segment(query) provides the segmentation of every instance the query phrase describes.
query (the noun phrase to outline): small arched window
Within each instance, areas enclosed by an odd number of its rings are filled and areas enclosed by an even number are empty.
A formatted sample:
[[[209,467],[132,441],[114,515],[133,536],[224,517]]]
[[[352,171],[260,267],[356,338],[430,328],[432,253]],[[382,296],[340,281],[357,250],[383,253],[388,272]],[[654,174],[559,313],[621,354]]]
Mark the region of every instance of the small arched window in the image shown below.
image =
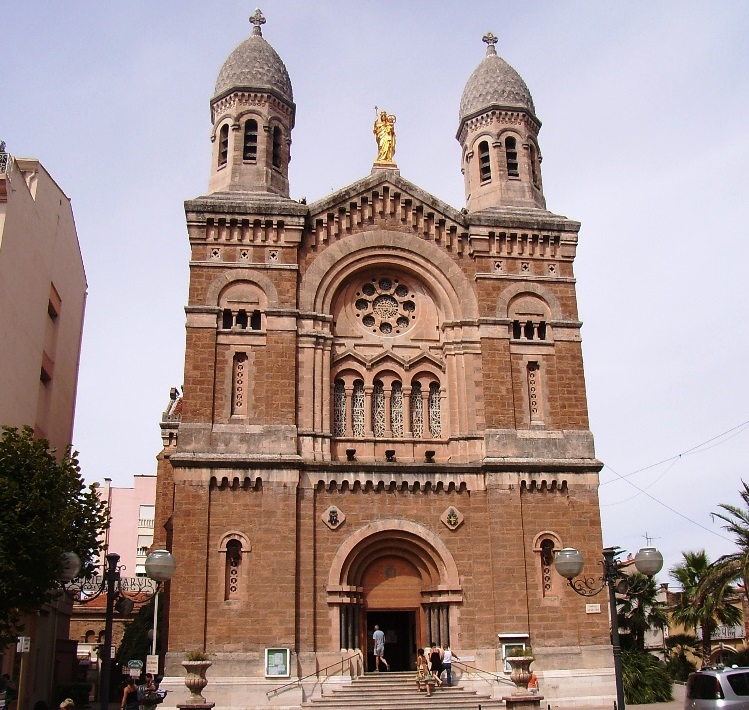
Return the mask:
[[[543,388],[541,378],[540,363],[537,361],[532,361],[527,363],[527,382],[528,392],[529,414],[531,423],[543,423]]]
[[[512,137],[507,137],[505,140],[505,151],[508,176],[519,177],[518,163],[517,144],[516,138]]]
[[[440,390],[440,385],[436,382],[431,382],[429,388],[429,396],[428,400],[429,412],[429,425],[430,433],[433,438],[437,438],[441,437],[441,413]]]
[[[479,158],[480,176],[481,182],[485,182],[491,180],[491,170],[489,146],[488,141],[483,141],[478,145]]]
[[[333,436],[344,436],[346,432],[346,401],[345,384],[343,380],[337,379],[334,384],[333,401]]]
[[[538,172],[539,174],[538,167],[537,152],[535,147],[532,141],[529,146],[529,153],[531,174],[532,182],[535,187],[539,187]]]
[[[229,131],[229,124],[224,124],[221,128],[219,134],[218,166],[219,167],[226,166],[228,159]]]
[[[242,545],[239,540],[233,539],[226,544],[225,583],[225,600],[231,600],[240,598],[241,586],[242,556]]]
[[[243,160],[248,161],[255,162],[257,158],[258,128],[257,120],[253,119],[248,119],[245,123],[244,133],[243,156]]]
[[[544,531],[535,538],[533,548],[537,558],[541,596],[545,603],[555,605],[559,604],[560,585],[562,578],[554,569],[554,560],[557,553],[562,547],[559,537],[553,531]]]
[[[362,380],[356,380],[354,383],[352,398],[352,423],[353,435],[357,437],[363,437],[365,433],[365,397],[364,384]]]
[[[276,126],[273,128],[272,158],[273,167],[280,169],[282,165],[281,155],[282,151],[282,133],[280,128]]]
[[[385,397],[384,386],[381,380],[375,380],[372,397],[372,427],[375,437],[385,437]]]
[[[236,352],[233,359],[232,384],[232,399],[231,412],[232,416],[243,416],[247,415],[248,360],[246,352]]]

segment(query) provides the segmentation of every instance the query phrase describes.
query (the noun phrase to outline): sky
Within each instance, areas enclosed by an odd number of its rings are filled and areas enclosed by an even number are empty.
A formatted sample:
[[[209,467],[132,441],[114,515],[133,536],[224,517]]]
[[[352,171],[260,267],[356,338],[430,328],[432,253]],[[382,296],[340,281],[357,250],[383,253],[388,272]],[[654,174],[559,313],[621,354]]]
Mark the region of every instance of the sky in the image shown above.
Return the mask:
[[[467,80],[486,52],[481,38],[489,29],[500,38],[496,50],[525,78],[541,121],[542,174],[548,209],[582,222],[575,268],[591,425],[602,469],[600,495],[604,542],[632,552],[649,543],[661,549],[666,561],[660,581],[686,550],[706,549],[712,559],[735,549],[730,537],[711,516],[724,503],[739,505],[742,479],[749,481],[747,281],[749,277],[749,122],[749,2],[637,1],[614,3],[569,0],[440,2],[263,0],[264,36],[284,60],[291,78],[297,110],[290,170],[291,197],[314,201],[369,174],[377,150],[371,131],[375,104],[397,115],[397,163],[403,176],[458,209],[465,205],[457,132],[459,100]],[[134,474],[153,474],[160,445],[159,424],[171,387],[182,385],[189,254],[183,202],[206,192],[211,148],[209,103],[222,61],[252,31],[248,19],[255,7],[244,0],[72,0],[66,3],[6,0],[3,4],[3,55],[0,136],[13,156],[38,158],[72,201],[89,284],[81,359],[74,441],[85,477],[130,487]]]

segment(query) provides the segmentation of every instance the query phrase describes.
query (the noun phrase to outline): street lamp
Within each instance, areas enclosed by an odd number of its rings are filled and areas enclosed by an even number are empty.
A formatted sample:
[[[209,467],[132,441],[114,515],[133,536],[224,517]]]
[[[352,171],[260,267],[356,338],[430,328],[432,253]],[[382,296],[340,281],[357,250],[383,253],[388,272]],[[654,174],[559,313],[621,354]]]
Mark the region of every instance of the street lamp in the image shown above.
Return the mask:
[[[141,604],[156,596],[162,583],[170,579],[176,568],[176,560],[167,550],[157,550],[148,555],[145,563],[148,579],[140,577],[123,579],[120,574],[124,566],[119,565],[120,556],[115,553],[107,553],[103,575],[89,574],[84,577],[77,577],[81,569],[81,560],[75,552],[64,552],[60,560],[60,571],[58,579],[65,594],[78,603],[87,604],[106,592],[105,637],[101,652],[100,699],[101,710],[108,710],[111,667],[111,653],[114,609],[124,615],[129,614],[135,604]],[[151,585],[154,580],[157,586]]]
[[[575,579],[583,571],[584,561],[582,554],[576,548],[563,548],[556,554],[554,564],[557,572],[567,579],[570,586],[577,594],[587,597],[595,596],[607,585],[609,594],[609,607],[618,710],[625,710],[621,660],[621,653],[617,614],[616,594],[626,594],[635,592],[634,586],[621,576],[616,558],[622,551],[617,547],[609,547],[602,550],[603,558],[600,562],[603,571],[600,577],[583,577]],[[652,547],[646,547],[639,550],[634,559],[635,568],[642,574],[651,577],[661,570],[663,563],[663,557],[657,549]]]

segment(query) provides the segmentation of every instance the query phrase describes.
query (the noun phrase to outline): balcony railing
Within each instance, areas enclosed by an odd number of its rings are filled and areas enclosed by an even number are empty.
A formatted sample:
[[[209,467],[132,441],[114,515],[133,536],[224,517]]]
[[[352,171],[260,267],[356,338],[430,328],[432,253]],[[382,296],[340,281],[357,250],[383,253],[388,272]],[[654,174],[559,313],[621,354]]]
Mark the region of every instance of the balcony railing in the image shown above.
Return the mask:
[[[138,527],[142,528],[154,529],[154,519],[143,518],[139,518]]]

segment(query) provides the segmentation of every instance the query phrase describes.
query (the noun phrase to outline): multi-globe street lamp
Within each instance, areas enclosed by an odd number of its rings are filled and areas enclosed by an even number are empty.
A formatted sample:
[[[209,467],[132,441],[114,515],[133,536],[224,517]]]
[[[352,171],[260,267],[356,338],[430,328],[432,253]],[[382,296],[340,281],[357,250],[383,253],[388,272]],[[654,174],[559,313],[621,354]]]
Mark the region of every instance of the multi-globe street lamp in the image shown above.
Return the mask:
[[[617,710],[625,710],[619,631],[618,626],[616,594],[628,595],[637,592],[635,585],[620,571],[617,556],[623,551],[616,547],[607,547],[602,552],[603,558],[600,562],[603,571],[600,577],[579,577],[584,567],[583,555],[576,548],[563,548],[556,555],[554,562],[557,572],[567,579],[570,586],[577,594],[587,597],[595,596],[607,585],[609,596],[609,608],[617,697]],[[663,565],[663,557],[655,547],[644,547],[639,550],[634,559],[634,563],[636,570],[650,578],[659,572]]]
[[[101,672],[100,677],[100,710],[108,710],[111,667],[111,655],[114,609],[125,615],[130,613],[135,605],[144,603],[154,598],[154,621],[152,651],[155,655],[157,622],[156,618],[158,593],[162,583],[170,580],[176,569],[176,560],[168,550],[155,550],[148,555],[145,562],[146,577],[124,578],[120,575],[123,566],[119,565],[120,555],[108,552],[102,575],[92,573],[83,577],[78,577],[83,563],[75,552],[65,552],[61,557],[61,572],[58,578],[65,594],[78,603],[87,604],[106,592],[105,635],[103,646],[100,651]],[[155,588],[150,582],[156,582]]]

